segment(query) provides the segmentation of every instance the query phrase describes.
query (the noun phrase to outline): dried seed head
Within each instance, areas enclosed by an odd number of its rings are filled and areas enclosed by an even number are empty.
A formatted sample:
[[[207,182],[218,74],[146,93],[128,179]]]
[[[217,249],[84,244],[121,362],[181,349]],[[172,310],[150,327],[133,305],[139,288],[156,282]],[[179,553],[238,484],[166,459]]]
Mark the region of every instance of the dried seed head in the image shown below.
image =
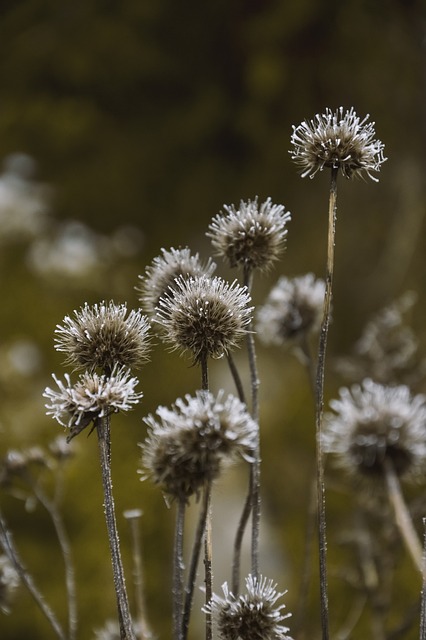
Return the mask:
[[[386,159],[383,154],[384,150],[384,144],[375,138],[374,122],[367,123],[369,115],[361,121],[353,108],[346,111],[341,107],[334,112],[328,107],[324,114],[317,114],[312,120],[302,122],[298,127],[293,126],[293,133],[291,137],[293,148],[290,152],[292,158],[302,171],[302,177],[310,176],[311,178],[325,167],[339,169],[346,178],[366,175],[376,182],[378,180],[370,173],[380,171],[381,165]]]
[[[286,224],[291,218],[289,212],[284,213],[284,205],[273,205],[270,198],[259,206],[257,196],[254,201],[241,201],[238,210],[234,205],[224,206],[226,213],[217,215],[210,224],[207,236],[211,238],[212,244],[218,255],[222,256],[232,267],[242,266],[242,268],[268,270],[280,256],[284,249],[284,244],[287,233]]]
[[[124,368],[114,368],[110,376],[86,372],[82,374],[76,384],[72,386],[69,374],[65,374],[65,383],[53,375],[59,391],[47,387],[43,395],[50,401],[46,405],[47,415],[51,415],[62,425],[71,429],[71,436],[78,433],[95,419],[117,411],[128,411],[141,400],[143,394],[135,392],[135,388],[138,383],[137,378],[131,377],[129,371]]]
[[[149,349],[149,341],[148,334],[150,326],[146,317],[138,310],[131,310],[127,315],[127,308],[125,304],[115,304],[111,301],[108,303],[102,302],[91,307],[86,303],[79,311],[74,311],[74,317],[65,316],[63,325],[57,325],[55,332],[55,347],[58,351],[67,353],[66,363],[72,365],[77,369],[87,369],[91,372],[99,368],[106,373],[111,372],[113,368],[118,366],[137,367],[147,360]]]
[[[165,297],[160,300],[155,321],[163,328],[163,338],[172,348],[190,352],[196,364],[204,357],[219,358],[237,345],[239,341],[248,331],[253,308],[248,306],[251,299],[246,287],[239,286],[235,280],[231,285],[217,277],[211,279],[205,276],[176,280],[176,291],[172,297]]]
[[[151,415],[143,419],[149,427],[148,436],[142,446],[143,479],[148,478],[161,486],[166,495],[172,498],[185,499],[198,492],[205,483],[214,479],[218,476],[225,461],[241,456],[249,461],[256,444],[257,426],[248,413],[244,404],[231,395],[224,399],[221,391],[216,398],[211,393],[200,391],[193,397],[187,395],[184,400],[178,399],[171,409],[160,406],[157,410],[157,418]]]
[[[137,290],[140,294],[140,301],[144,310],[151,316],[155,316],[155,310],[158,305],[160,298],[166,295],[170,295],[171,291],[175,288],[175,280],[180,277],[186,278],[191,277],[196,277],[204,275],[208,277],[212,276],[216,268],[215,263],[210,259],[204,264],[200,261],[199,254],[191,255],[189,248],[179,249],[172,248],[168,251],[162,248],[162,255],[155,258],[150,266],[146,268],[144,276],[139,276],[141,283]]]
[[[256,331],[261,341],[268,345],[274,345],[278,346],[301,342],[309,335],[318,331],[321,323],[325,291],[325,284],[323,280],[315,278],[312,273],[291,279],[285,277],[281,277],[270,293],[264,305],[258,309]]]
[[[262,576],[258,579],[250,574],[246,579],[246,593],[235,597],[229,590],[226,582],[222,587],[224,598],[214,594],[212,600],[202,609],[207,613],[212,613],[216,619],[220,640],[292,640],[286,633],[290,630],[281,623],[292,614],[282,615],[282,609],[286,606],[276,604],[279,599],[286,593],[276,592],[276,584]]]
[[[412,478],[420,476],[426,469],[426,396],[420,395],[412,396],[407,386],[384,386],[367,379],[360,385],[353,385],[350,389],[346,388],[340,389],[340,399],[329,402],[334,413],[327,414],[323,437],[324,451],[336,455],[336,462],[352,476],[367,479],[379,479],[383,476],[385,460],[389,460],[398,476]]]

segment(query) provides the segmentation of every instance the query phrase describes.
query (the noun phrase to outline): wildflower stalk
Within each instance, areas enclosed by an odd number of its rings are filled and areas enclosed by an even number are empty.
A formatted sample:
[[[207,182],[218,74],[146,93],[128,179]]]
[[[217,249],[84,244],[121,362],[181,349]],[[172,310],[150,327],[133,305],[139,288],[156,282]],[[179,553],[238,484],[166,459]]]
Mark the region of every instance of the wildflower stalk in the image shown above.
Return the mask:
[[[213,595],[212,582],[212,523],[211,500],[211,482],[207,482],[204,488],[206,505],[206,512],[204,536],[204,556],[205,578],[205,604],[209,603]],[[208,373],[208,360],[207,351],[202,351],[200,362],[201,368],[202,390],[208,392],[209,388]],[[207,640],[212,640],[212,617],[210,612],[206,612],[205,617],[206,631],[205,635]]]
[[[232,355],[229,351],[227,357],[228,363],[232,377],[234,381],[238,396],[241,402],[245,403],[245,395],[241,379],[239,373]]]
[[[209,496],[208,491],[204,490],[197,527],[195,534],[194,541],[189,568],[187,586],[185,592],[185,599],[182,626],[183,628],[182,640],[186,640],[188,633],[189,623],[197,572],[203,538],[206,527],[206,522],[209,506]]]
[[[184,498],[178,499],[175,529],[173,573],[173,638],[176,640],[182,640],[183,636],[183,628],[182,624],[183,610],[183,589],[184,573],[183,550],[184,526],[186,506],[186,502]]]
[[[401,491],[400,483],[391,460],[387,457],[384,461],[384,466],[385,476],[389,499],[394,510],[396,523],[400,532],[407,549],[416,567],[423,575],[423,554],[422,547],[417,534],[414,528],[413,523]]]
[[[102,476],[102,481],[104,493],[104,507],[112,564],[115,591],[116,593],[118,613],[120,629],[120,636],[122,640],[136,640],[132,625],[129,604],[126,589],[120,549],[118,533],[116,523],[115,508],[112,489],[111,468],[110,416],[107,415],[101,418],[97,418],[95,422],[98,438],[99,452]]]
[[[423,575],[421,597],[421,607],[420,630],[420,640],[426,640],[426,518],[423,518],[423,554],[422,561]]]
[[[321,623],[323,640],[328,640],[329,636],[328,602],[327,583],[325,495],[324,476],[324,462],[322,446],[322,432],[324,397],[324,383],[326,350],[331,311],[332,290],[334,267],[335,230],[337,210],[337,182],[338,166],[331,168],[331,176],[329,202],[328,235],[326,276],[325,281],[326,285],[323,315],[320,332],[318,354],[315,395],[316,403],[316,452],[317,474],[317,499],[320,581]]]
[[[41,611],[50,624],[57,637],[61,640],[67,640],[67,637],[63,629],[56,616],[36,586],[31,576],[25,568],[13,543],[12,537],[0,512],[0,544],[9,560],[13,565],[15,569]]]
[[[65,568],[65,582],[67,594],[68,612],[68,632],[69,640],[74,640],[76,636],[78,621],[76,598],[76,593],[75,574],[70,542],[68,536],[60,511],[56,503],[48,498],[37,484],[30,479],[30,482],[36,497],[49,514],[53,524],[61,551]]]
[[[259,544],[260,522],[260,445],[259,422],[259,405],[258,400],[259,380],[257,368],[256,354],[253,330],[252,329],[252,320],[249,325],[249,329],[246,336],[249,364],[251,385],[252,417],[257,426],[257,441],[255,449],[253,453],[254,460],[251,466],[251,480],[250,484],[252,497],[252,549],[251,553],[252,565],[252,576],[258,580],[259,574]],[[244,284],[249,292],[251,291],[253,278],[253,273],[252,268],[244,266]]]

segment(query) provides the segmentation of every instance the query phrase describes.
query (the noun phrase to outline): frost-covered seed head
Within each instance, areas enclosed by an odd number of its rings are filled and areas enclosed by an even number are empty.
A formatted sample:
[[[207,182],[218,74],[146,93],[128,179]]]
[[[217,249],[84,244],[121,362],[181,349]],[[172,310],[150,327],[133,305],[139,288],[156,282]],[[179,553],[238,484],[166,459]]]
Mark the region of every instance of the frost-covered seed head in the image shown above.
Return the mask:
[[[287,233],[286,226],[291,217],[289,212],[284,212],[284,205],[273,205],[270,198],[259,206],[257,196],[254,201],[241,201],[238,209],[233,205],[224,205],[225,214],[221,213],[215,217],[210,225],[207,235],[211,238],[212,244],[218,255],[222,256],[232,268],[240,266],[251,269],[268,270],[280,256],[284,249],[284,244]]]
[[[189,351],[192,355],[195,363],[199,363],[203,357],[219,358],[235,347],[248,331],[253,308],[248,306],[251,299],[246,287],[239,286],[235,280],[231,285],[217,276],[212,279],[205,276],[176,280],[176,291],[173,296],[160,299],[155,321],[163,328],[163,339],[174,349],[180,349],[184,352]]]
[[[225,461],[241,456],[251,462],[257,436],[257,426],[248,413],[244,404],[231,394],[224,399],[222,390],[216,398],[210,392],[200,391],[193,397],[188,395],[183,399],[178,399],[171,409],[161,406],[156,411],[157,418],[150,414],[144,420],[149,428],[148,435],[142,447],[143,479],[148,478],[160,485],[166,495],[172,498],[185,499],[198,492],[205,483],[214,479],[218,476]]]
[[[380,171],[381,165],[386,159],[383,154],[384,150],[384,144],[375,138],[374,122],[367,123],[369,116],[361,120],[353,108],[346,111],[341,107],[334,112],[329,108],[322,114],[317,114],[311,121],[303,121],[298,127],[293,126],[293,132],[291,137],[292,149],[289,153],[294,161],[300,168],[302,177],[310,176],[311,178],[325,167],[339,169],[346,178],[365,174],[373,180],[378,181],[370,173]]]
[[[179,249],[172,248],[168,251],[162,248],[162,255],[155,258],[150,266],[146,268],[144,276],[139,276],[141,281],[140,286],[136,288],[140,295],[139,299],[144,310],[151,316],[155,316],[155,311],[161,297],[171,294],[175,287],[175,280],[181,276],[185,278],[203,276],[212,277],[217,265],[210,259],[204,264],[200,261],[199,254],[191,255],[189,248]]]
[[[281,623],[292,614],[283,615],[282,610],[285,604],[277,605],[277,601],[286,593],[277,592],[276,585],[273,581],[262,576],[258,579],[250,574],[246,579],[246,593],[236,596],[229,590],[226,582],[222,587],[224,598],[214,594],[211,602],[202,609],[206,612],[213,614],[216,620],[220,640],[292,640],[286,633],[290,630]]]
[[[10,607],[13,596],[19,584],[19,577],[17,572],[9,560],[6,555],[0,555],[0,611],[5,614],[10,613]]]
[[[418,477],[426,470],[426,396],[420,395],[412,396],[407,386],[384,386],[367,379],[360,385],[353,385],[351,389],[345,388],[340,389],[340,398],[329,403],[334,413],[327,414],[323,438],[324,451],[334,455],[338,465],[347,471],[350,475],[366,479],[379,479],[383,476],[385,460],[390,460],[397,475],[412,478]]]
[[[49,401],[46,405],[47,415],[51,415],[62,425],[69,428],[86,426],[97,417],[102,417],[116,411],[128,411],[141,400],[143,394],[134,391],[139,379],[130,376],[128,369],[115,367],[109,376],[86,372],[80,376],[79,380],[73,386],[69,375],[65,373],[65,383],[52,374],[59,390],[54,390],[48,387],[43,394]]]
[[[77,369],[87,369],[91,371],[99,369],[106,373],[110,372],[115,366],[137,367],[147,360],[150,345],[148,335],[150,327],[148,320],[139,310],[131,310],[128,314],[126,304],[116,304],[111,301],[90,306],[86,303],[79,311],[74,311],[74,317],[66,316],[62,325],[57,325],[55,332],[55,348],[59,351],[67,354],[66,363],[72,365]]]
[[[325,284],[323,280],[316,278],[310,273],[304,276],[292,278],[281,277],[271,291],[264,305],[259,308],[257,316],[256,332],[261,340],[267,345],[275,345],[279,346],[301,341],[310,334],[318,331],[321,323],[325,291]]]

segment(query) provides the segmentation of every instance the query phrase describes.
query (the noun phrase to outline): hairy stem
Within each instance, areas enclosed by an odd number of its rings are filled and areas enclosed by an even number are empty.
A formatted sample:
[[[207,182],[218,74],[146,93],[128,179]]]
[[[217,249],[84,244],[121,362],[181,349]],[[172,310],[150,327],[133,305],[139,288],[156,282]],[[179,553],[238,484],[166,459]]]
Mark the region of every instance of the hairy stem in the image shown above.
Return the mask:
[[[326,526],[324,472],[324,463],[322,447],[322,432],[324,397],[324,387],[325,365],[328,331],[330,322],[334,265],[335,232],[337,208],[337,178],[338,168],[331,168],[331,177],[329,203],[328,236],[326,278],[326,284],[323,315],[320,332],[317,367],[315,396],[316,400],[316,452],[317,474],[317,499],[318,521],[319,558],[320,580],[320,595],[322,640],[329,640],[329,625],[326,548]]]
[[[50,624],[57,637],[61,640],[67,640],[67,637],[50,606],[45,602],[44,598],[36,586],[31,576],[27,571],[24,566],[14,545],[11,534],[0,512],[0,544],[9,560],[13,565],[23,583],[28,590],[41,611]]]
[[[211,484],[209,481],[205,488],[206,495],[207,509],[206,527],[205,531],[204,546],[205,583],[205,603],[209,604],[213,596],[212,581],[212,524],[211,501]],[[205,636],[206,640],[212,640],[212,615],[210,611],[206,611],[205,616]]]
[[[209,494],[204,490],[203,498],[200,510],[199,518],[195,535],[189,568],[187,585],[185,591],[185,600],[182,626],[183,628],[183,640],[186,640],[188,632],[191,611],[194,591],[197,571],[201,550],[202,543],[206,527],[206,522],[209,506]]]
[[[251,389],[252,411],[252,416],[257,426],[257,440],[254,452],[254,460],[251,466],[251,484],[250,482],[252,497],[251,505],[252,511],[252,527],[251,572],[254,578],[258,578],[259,574],[259,550],[260,516],[261,505],[260,498],[260,442],[259,419],[259,404],[258,395],[260,382],[258,377],[256,353],[252,322],[249,324],[249,331],[247,334],[247,347],[250,373]],[[244,267],[244,284],[250,293],[252,287],[253,273],[250,268]]]
[[[109,414],[101,418],[97,418],[95,424],[97,430],[103,489],[104,493],[104,507],[112,564],[114,584],[116,594],[121,640],[136,640],[133,629],[123,570],[115,513],[115,508],[112,489],[111,466],[110,418]]]
[[[421,607],[420,630],[420,640],[426,640],[426,518],[423,518],[423,575],[421,597]]]
[[[183,619],[183,589],[184,573],[183,550],[184,526],[186,506],[184,498],[180,498],[178,502],[176,518],[174,546],[173,575],[173,638],[176,640],[182,640],[183,634],[182,617]]]

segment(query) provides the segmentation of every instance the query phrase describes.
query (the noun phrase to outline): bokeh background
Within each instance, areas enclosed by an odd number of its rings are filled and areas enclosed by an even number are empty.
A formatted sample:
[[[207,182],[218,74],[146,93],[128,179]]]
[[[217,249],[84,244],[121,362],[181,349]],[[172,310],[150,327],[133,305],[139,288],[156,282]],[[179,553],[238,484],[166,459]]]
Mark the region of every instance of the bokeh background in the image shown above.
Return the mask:
[[[72,309],[108,298],[138,306],[135,286],[146,265],[164,248],[188,246],[206,258],[211,252],[205,233],[210,220],[225,205],[256,196],[283,204],[292,214],[286,253],[274,272],[255,281],[254,301],[260,304],[279,275],[324,274],[328,185],[326,173],[302,181],[289,156],[291,126],[329,107],[354,107],[359,115],[370,114],[388,157],[378,183],[340,180],[333,324],[331,329],[327,398],[335,395],[342,381],[330,363],[350,350],[370,315],[410,289],[419,295],[411,320],[421,347],[425,345],[425,282],[424,231],[426,151],[426,21],[424,0],[296,0],[216,0],[212,2],[160,0],[87,1],[3,0],[0,7],[0,188],[0,453],[49,442],[62,430],[44,412],[42,393],[53,370],[60,376],[66,371],[53,347],[53,330]],[[289,592],[285,600],[290,611],[297,609],[313,448],[313,407],[305,372],[293,354],[260,348],[263,448],[263,570]],[[170,570],[173,518],[157,488],[138,481],[139,443],[146,433],[141,417],[199,387],[198,373],[186,360],[155,345],[150,363],[139,374],[145,400],[131,415],[117,416],[113,424],[113,472],[123,551],[131,585],[130,534],[121,512],[135,506],[145,511],[141,523],[148,618],[156,637],[170,638]],[[115,608],[103,511],[96,438],[83,435],[76,439],[76,455],[67,465],[62,507],[76,557],[81,640],[91,639]],[[1,504],[22,556],[48,600],[64,620],[63,569],[47,513],[3,491]],[[218,485],[216,499],[217,546],[215,589],[229,578],[229,543],[245,489],[245,470],[236,470]],[[339,534],[350,518],[346,505],[331,495],[329,519],[330,605],[334,635],[347,616],[351,601],[339,549]],[[10,614],[0,616],[0,636],[9,640],[52,638],[51,631],[24,589],[19,590]],[[418,599],[421,583],[401,551],[400,603],[388,625],[395,625]],[[308,614],[311,638],[319,637],[318,606],[315,592],[311,595]],[[215,363],[211,380],[215,388],[231,385],[224,364]],[[371,637],[367,609],[365,627],[360,624],[352,638]],[[401,637],[419,637],[414,627]],[[219,264],[218,273],[235,278]],[[426,391],[420,380],[414,391]]]

